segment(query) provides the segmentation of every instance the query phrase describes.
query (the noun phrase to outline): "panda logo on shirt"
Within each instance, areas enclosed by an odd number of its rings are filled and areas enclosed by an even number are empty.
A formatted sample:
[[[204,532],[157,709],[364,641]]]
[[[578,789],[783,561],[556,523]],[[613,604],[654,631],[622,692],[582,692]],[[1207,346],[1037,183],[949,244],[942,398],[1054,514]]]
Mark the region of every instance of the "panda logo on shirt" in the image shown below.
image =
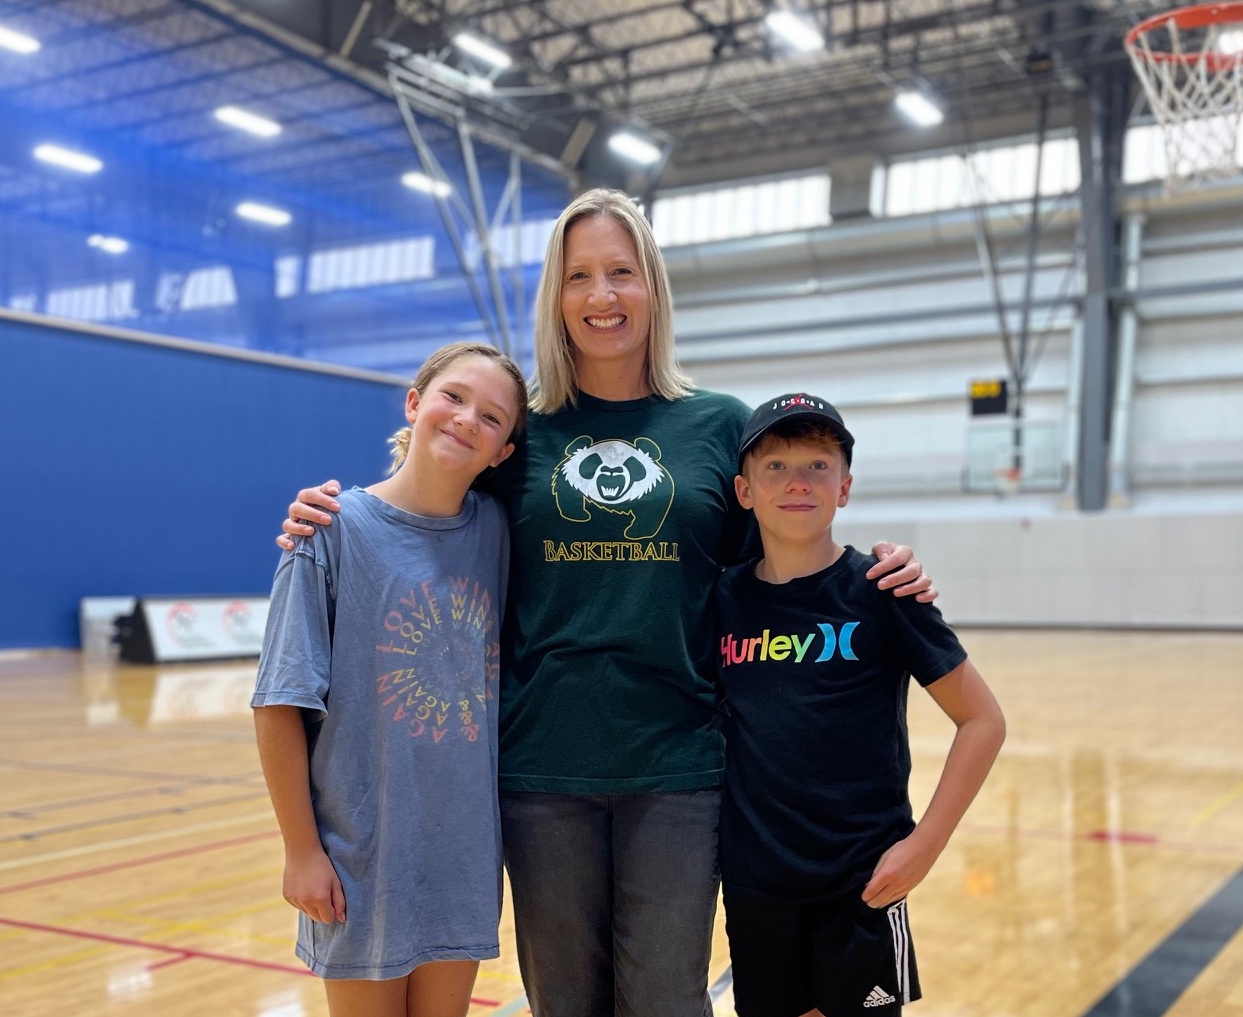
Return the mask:
[[[672,478],[660,464],[661,450],[657,444],[644,436],[632,442],[619,439],[596,441],[584,434],[566,446],[565,457],[553,472],[552,490],[561,518],[575,522],[591,522],[593,508],[631,517],[623,535],[630,540],[650,539],[659,532],[673,502],[674,486]]]

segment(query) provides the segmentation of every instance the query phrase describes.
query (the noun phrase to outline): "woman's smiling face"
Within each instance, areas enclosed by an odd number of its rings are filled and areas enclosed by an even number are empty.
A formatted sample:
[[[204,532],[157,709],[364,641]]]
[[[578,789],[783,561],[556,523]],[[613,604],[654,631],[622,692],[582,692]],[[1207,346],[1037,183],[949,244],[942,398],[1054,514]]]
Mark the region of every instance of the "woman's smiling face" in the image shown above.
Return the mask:
[[[581,366],[588,362],[597,367],[614,366],[619,372],[642,367],[647,362],[651,309],[650,294],[635,244],[624,226],[609,216],[596,216],[576,221],[566,233],[564,248],[564,272],[561,284],[561,309],[575,362]]]

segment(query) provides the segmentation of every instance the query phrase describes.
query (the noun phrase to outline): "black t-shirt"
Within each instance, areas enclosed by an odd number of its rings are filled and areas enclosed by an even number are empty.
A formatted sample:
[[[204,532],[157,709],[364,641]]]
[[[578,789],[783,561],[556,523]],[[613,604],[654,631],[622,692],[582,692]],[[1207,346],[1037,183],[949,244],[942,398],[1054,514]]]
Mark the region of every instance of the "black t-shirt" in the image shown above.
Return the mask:
[[[718,583],[715,636],[717,671],[726,702],[726,761],[720,837],[722,880],[727,883],[776,897],[806,899],[825,897],[865,881],[880,855],[914,828],[907,787],[911,767],[905,712],[910,676],[926,687],[965,661],[966,653],[936,607],[880,590],[864,574],[877,560],[847,546],[839,559],[824,571],[777,586],[755,578],[755,561],[726,570]]]

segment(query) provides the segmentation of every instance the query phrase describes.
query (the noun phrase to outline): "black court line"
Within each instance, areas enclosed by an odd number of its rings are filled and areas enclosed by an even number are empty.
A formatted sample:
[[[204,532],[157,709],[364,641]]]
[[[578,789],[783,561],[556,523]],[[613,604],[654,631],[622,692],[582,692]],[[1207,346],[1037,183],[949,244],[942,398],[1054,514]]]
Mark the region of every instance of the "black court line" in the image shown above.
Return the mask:
[[[1162,1017],[1243,926],[1243,869],[1239,869],[1215,894],[1122,979],[1086,1013],[1083,1017]]]

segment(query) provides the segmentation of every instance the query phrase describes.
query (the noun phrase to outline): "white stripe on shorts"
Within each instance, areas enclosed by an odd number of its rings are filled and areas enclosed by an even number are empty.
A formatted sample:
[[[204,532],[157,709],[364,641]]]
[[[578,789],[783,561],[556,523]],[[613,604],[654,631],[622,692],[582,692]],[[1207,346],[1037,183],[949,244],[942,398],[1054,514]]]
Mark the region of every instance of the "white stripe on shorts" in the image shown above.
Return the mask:
[[[905,898],[886,909],[892,936],[897,977],[897,994],[903,1004],[910,1004],[910,932]]]

